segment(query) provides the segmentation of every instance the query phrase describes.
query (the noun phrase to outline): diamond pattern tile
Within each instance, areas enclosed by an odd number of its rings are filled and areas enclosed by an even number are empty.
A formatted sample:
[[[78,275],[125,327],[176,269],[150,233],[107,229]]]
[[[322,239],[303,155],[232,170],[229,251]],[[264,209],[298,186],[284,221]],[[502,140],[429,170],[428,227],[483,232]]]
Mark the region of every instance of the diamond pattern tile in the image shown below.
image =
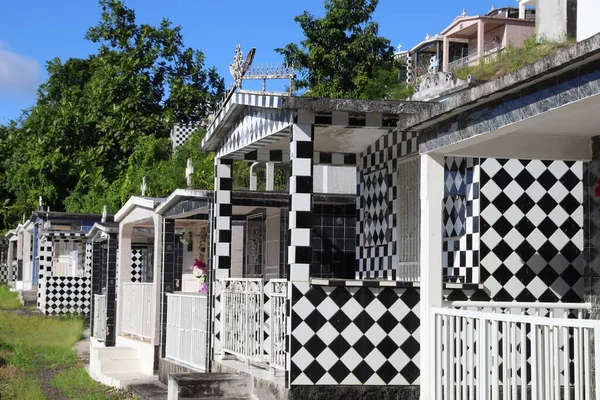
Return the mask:
[[[292,385],[418,385],[419,367],[419,293],[417,289],[400,289],[396,288],[312,286],[303,293],[302,286],[295,286],[292,292],[292,347],[290,376]]]
[[[481,159],[481,203],[485,206],[481,214],[481,261],[482,275],[486,277],[484,284],[492,300],[518,301],[565,301],[565,296],[571,296],[576,293],[576,301],[581,301],[583,264],[581,254],[583,247],[583,208],[582,204],[583,192],[581,181],[583,165],[579,162],[502,160]]]

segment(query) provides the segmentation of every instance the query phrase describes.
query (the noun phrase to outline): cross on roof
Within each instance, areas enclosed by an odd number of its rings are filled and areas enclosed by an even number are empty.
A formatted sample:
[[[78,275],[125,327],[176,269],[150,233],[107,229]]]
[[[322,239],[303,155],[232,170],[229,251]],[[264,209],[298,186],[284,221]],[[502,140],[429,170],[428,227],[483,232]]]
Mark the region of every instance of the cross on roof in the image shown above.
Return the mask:
[[[187,161],[186,174],[187,188],[190,189],[191,189],[192,183],[192,174],[194,173],[194,169],[191,158],[188,158]]]
[[[143,197],[145,197],[147,188],[146,177],[144,176],[142,180],[142,183],[140,187],[141,191],[142,198]]]

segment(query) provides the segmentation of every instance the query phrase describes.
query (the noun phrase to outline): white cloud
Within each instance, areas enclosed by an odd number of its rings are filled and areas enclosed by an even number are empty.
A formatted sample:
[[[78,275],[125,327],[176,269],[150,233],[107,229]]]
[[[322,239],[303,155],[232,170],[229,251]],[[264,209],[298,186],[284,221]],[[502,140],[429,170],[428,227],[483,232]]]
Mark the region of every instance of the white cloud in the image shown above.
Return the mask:
[[[35,59],[10,51],[4,43],[0,42],[0,94],[11,94],[30,95],[35,94],[37,88],[41,80],[41,68],[39,63]]]

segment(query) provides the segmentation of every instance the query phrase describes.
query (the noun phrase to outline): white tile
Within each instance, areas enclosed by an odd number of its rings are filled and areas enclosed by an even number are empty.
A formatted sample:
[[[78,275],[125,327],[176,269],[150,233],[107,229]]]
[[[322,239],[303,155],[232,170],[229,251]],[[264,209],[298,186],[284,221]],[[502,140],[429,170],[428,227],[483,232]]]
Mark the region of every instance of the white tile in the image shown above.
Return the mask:
[[[295,282],[300,281],[308,282],[310,278],[310,264],[290,264],[290,280]]]
[[[313,176],[312,165],[312,160],[304,158],[294,158],[292,161],[292,174],[295,176]]]
[[[527,171],[536,179],[547,169],[545,165],[539,160],[532,160],[527,166]]]
[[[316,358],[317,361],[327,372],[338,360],[337,356],[328,348],[325,348],[321,354]]]
[[[307,247],[311,247],[311,229],[303,229],[297,228],[291,230],[291,246]]]
[[[328,321],[317,333],[317,336],[327,345],[329,345],[333,340],[337,338],[340,334]]]
[[[516,228],[514,228],[504,237],[504,241],[514,250],[520,246],[525,240],[525,239],[521,234]]]
[[[352,371],[359,363],[363,361],[362,357],[352,348],[350,348],[340,359],[349,370]]]
[[[312,211],[312,194],[293,194],[292,201],[292,211]]]
[[[368,339],[376,346],[387,336],[386,332],[377,324],[374,324],[365,334]]]
[[[304,346],[315,334],[315,333],[305,322],[301,322],[299,326],[292,332],[293,337]],[[293,357],[295,358],[301,352],[299,352]],[[309,353],[308,357],[312,357]],[[302,355],[298,356],[298,357],[302,358]]]
[[[363,333],[354,324],[350,324],[347,328],[342,331],[342,336],[351,346],[363,336]]]
[[[535,205],[526,215],[527,217],[535,226],[539,226],[541,222],[545,219],[547,215],[546,214],[539,206]]]
[[[517,176],[522,172],[524,168],[523,164],[519,160],[515,159],[510,159],[505,163],[504,168],[507,171],[511,177],[515,178]]]
[[[362,311],[362,306],[353,298],[352,298],[342,307],[342,311],[347,315],[350,320],[354,320],[358,314]],[[353,288],[351,289],[355,289],[357,288]]]

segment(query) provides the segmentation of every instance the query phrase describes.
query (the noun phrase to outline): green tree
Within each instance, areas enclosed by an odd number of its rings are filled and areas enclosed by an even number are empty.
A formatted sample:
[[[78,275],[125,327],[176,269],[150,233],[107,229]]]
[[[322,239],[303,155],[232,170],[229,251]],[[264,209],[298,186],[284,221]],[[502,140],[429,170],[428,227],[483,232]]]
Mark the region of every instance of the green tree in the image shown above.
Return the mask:
[[[283,55],[286,61],[295,65],[299,73],[299,78],[296,83],[298,90],[306,89],[309,96],[321,97],[368,99],[380,99],[388,97],[388,94],[397,92],[397,85],[401,85],[398,78],[398,71],[393,64],[393,49],[388,39],[379,35],[379,25],[371,19],[379,0],[325,0],[325,16],[320,18],[306,12],[295,17],[295,21],[300,25],[305,37],[300,43],[291,43],[275,50]],[[395,78],[394,85],[389,85],[390,72]]]
[[[101,16],[99,23],[87,31],[86,38],[99,46],[97,51],[86,58],[66,60],[54,59],[47,63],[49,79],[40,86],[36,104],[14,124],[0,129],[0,156],[0,170],[7,179],[0,179],[0,193],[11,199],[11,212],[0,210],[14,222],[16,212],[27,212],[35,208],[39,195],[53,210],[99,212],[105,202],[114,210],[139,182],[134,183],[138,176],[132,176],[132,164],[141,163],[138,167],[151,168],[161,166],[144,157],[157,156],[157,162],[170,162],[171,152],[168,137],[173,124],[180,122],[199,121],[210,113],[224,92],[224,84],[214,68],[206,68],[203,53],[185,46],[180,26],[173,26],[166,18],[157,26],[137,22],[135,12],[119,0],[100,0]]]

